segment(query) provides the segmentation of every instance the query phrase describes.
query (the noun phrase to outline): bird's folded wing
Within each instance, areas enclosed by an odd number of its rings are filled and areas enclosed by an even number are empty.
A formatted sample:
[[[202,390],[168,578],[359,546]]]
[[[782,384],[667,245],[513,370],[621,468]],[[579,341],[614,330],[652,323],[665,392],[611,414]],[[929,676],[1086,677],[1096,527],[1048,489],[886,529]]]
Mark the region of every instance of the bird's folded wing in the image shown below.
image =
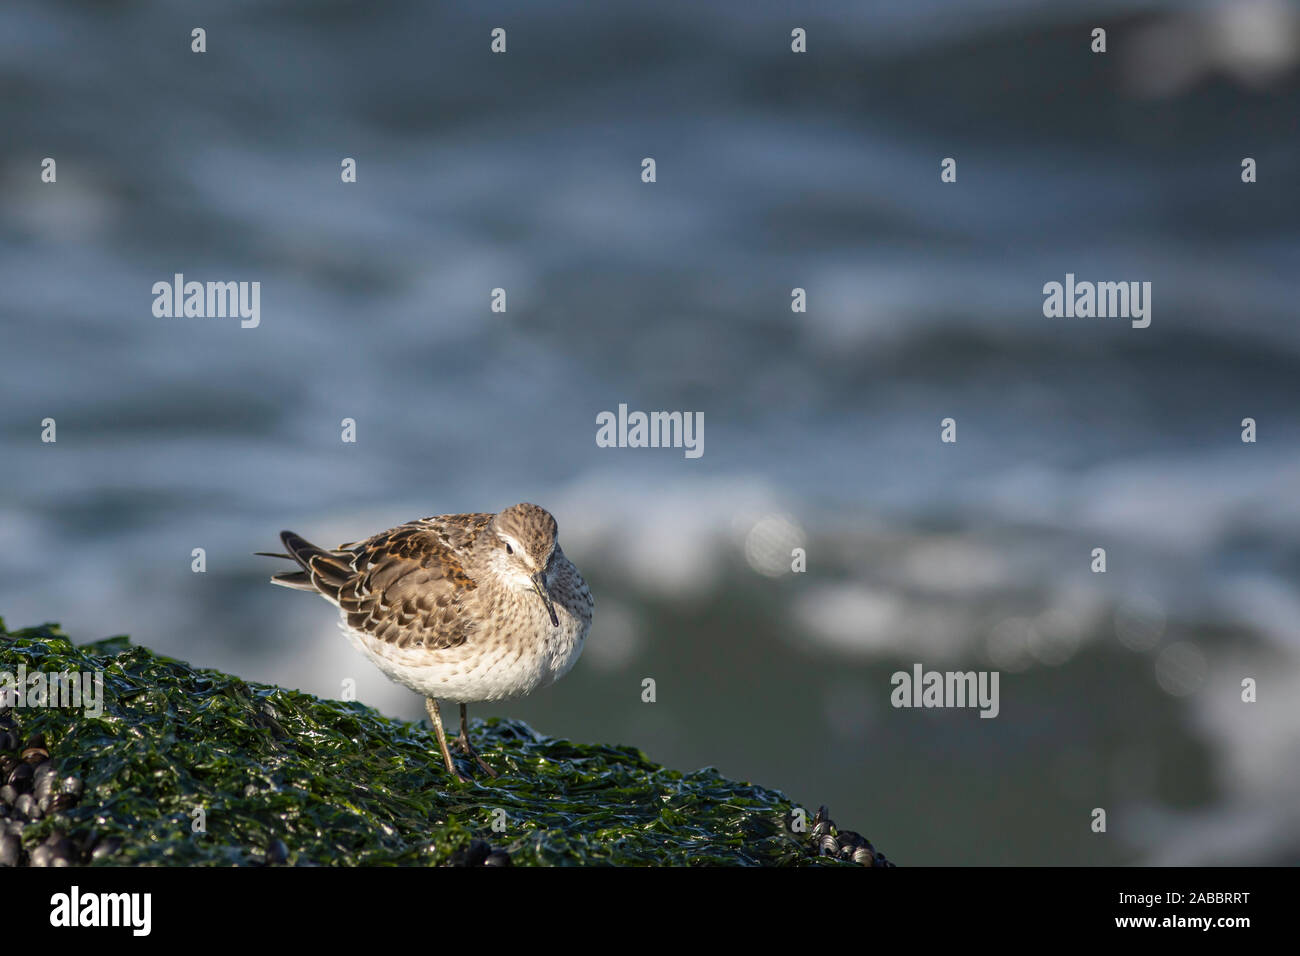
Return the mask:
[[[323,577],[336,579],[342,564],[351,572],[338,582],[337,603],[347,615],[348,625],[394,647],[448,648],[463,644],[468,638],[468,616],[461,613],[463,602],[476,587],[457,558],[435,530],[406,526],[376,537],[348,552],[337,552],[311,561],[314,580],[318,564]]]

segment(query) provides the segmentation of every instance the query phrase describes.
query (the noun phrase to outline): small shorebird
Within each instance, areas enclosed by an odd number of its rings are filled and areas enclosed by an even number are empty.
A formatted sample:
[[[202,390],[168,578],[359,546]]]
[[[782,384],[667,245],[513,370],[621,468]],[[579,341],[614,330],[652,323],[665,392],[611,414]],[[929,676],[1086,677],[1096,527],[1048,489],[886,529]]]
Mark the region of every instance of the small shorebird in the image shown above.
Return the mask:
[[[556,519],[536,505],[521,502],[494,515],[485,513],[444,515],[414,520],[366,539],[331,549],[318,548],[289,530],[280,535],[288,554],[258,553],[295,560],[302,570],[274,574],[270,582],[289,588],[317,592],[340,608],[340,625],[351,642],[393,680],[422,694],[448,771],[462,781],[450,754],[437,702],[439,698],[460,703],[460,734],[455,743],[489,775],[497,775],[469,743],[466,703],[517,699],[566,675],[578,659],[591,623],[594,602],[583,578],[558,545]]]

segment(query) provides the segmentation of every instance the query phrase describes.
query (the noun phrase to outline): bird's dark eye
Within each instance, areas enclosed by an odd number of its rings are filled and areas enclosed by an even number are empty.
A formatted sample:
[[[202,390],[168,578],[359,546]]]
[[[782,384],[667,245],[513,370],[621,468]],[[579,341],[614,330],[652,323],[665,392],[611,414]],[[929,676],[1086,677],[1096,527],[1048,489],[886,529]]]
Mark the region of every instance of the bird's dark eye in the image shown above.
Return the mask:
[[[513,549],[511,545],[507,543],[505,547],[508,555],[513,555]]]

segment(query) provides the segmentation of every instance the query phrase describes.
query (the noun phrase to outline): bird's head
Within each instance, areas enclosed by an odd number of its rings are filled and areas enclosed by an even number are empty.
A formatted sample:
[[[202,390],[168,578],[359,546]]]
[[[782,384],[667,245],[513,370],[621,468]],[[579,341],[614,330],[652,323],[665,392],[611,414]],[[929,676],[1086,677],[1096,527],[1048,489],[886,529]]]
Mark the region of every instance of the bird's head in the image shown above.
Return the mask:
[[[529,503],[520,503],[503,510],[494,517],[487,530],[488,544],[493,550],[493,563],[501,574],[521,589],[534,591],[543,602],[555,627],[559,622],[547,582],[547,574],[557,550],[557,524],[553,516],[543,508]]]

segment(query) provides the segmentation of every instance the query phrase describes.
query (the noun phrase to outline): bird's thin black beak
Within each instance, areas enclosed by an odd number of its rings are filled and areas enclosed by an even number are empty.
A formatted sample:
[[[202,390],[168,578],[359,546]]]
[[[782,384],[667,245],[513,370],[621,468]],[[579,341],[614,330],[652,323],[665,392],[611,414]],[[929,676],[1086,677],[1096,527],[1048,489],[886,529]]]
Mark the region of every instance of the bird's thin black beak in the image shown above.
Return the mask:
[[[544,603],[549,613],[553,626],[559,627],[559,620],[552,600],[546,588],[544,572],[539,571],[532,576],[534,589]]]

